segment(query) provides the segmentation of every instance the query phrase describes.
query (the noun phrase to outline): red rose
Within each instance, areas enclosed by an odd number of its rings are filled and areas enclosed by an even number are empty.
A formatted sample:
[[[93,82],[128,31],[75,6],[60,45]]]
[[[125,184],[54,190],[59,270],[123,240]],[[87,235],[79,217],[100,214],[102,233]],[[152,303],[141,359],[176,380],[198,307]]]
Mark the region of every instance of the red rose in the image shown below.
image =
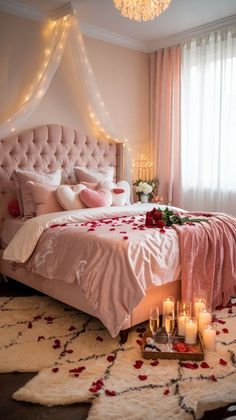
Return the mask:
[[[157,220],[156,223],[156,227],[161,229],[166,225],[164,221],[162,220]]]

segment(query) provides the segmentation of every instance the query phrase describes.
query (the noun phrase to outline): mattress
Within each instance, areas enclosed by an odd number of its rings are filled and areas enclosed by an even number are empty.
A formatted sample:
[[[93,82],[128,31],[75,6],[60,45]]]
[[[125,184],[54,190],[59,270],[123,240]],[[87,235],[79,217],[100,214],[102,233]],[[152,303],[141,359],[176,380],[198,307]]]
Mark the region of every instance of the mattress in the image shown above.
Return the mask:
[[[25,221],[23,219],[13,218],[6,218],[3,222],[2,228],[0,236],[1,249],[5,249],[10,242],[13,238],[17,232],[23,225]]]

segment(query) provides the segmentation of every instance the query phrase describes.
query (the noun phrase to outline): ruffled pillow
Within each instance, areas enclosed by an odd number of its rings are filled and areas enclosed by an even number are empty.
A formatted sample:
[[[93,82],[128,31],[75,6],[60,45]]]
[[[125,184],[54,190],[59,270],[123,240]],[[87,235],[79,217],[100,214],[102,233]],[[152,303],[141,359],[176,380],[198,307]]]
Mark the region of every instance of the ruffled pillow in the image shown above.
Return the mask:
[[[16,169],[13,174],[13,178],[15,182],[17,190],[17,194],[20,207],[21,215],[27,218],[34,217],[36,214],[36,206],[34,201],[30,190],[27,184],[28,180],[42,184],[58,186],[61,181],[61,172],[62,171],[58,170],[53,173],[49,173],[37,172],[26,170]]]
[[[30,181],[28,181],[27,184],[30,191],[33,197],[36,207],[36,216],[40,216],[39,215],[51,213],[63,211],[63,209],[60,205],[57,200],[56,194],[55,193],[57,189],[57,186],[49,185],[44,185],[36,182]]]
[[[110,190],[106,189],[101,189],[97,191],[86,188],[80,192],[80,198],[83,203],[88,207],[92,208],[99,207],[110,207],[112,203],[112,194]]]
[[[86,186],[81,184],[77,184],[79,185],[61,185],[58,187],[56,192],[58,201],[65,211],[66,210],[74,210],[84,208],[86,207],[80,199],[80,192],[84,189],[86,189]]]
[[[79,182],[90,182],[94,183],[99,182],[113,182],[114,174],[114,167],[111,167],[111,166],[98,169],[89,169],[85,167],[76,166],[74,169],[77,178]]]

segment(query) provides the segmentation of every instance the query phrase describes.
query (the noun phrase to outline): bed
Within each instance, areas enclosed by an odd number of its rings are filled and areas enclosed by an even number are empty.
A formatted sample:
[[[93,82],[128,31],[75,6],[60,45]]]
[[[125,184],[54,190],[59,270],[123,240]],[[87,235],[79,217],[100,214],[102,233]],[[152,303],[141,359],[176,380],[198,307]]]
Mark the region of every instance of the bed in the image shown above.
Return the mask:
[[[133,293],[134,297],[131,306],[124,300],[120,304],[118,296],[123,290],[118,281],[116,287],[117,299],[107,296],[110,314],[113,306],[118,305],[118,313],[123,313],[114,329],[98,312],[96,303],[91,304],[82,284],[76,280],[68,282],[58,278],[49,278],[29,271],[25,264],[13,265],[11,260],[3,259],[2,256],[4,251],[14,237],[25,228],[26,224],[30,225],[36,221],[24,221],[10,217],[8,210],[8,204],[16,195],[15,185],[12,179],[13,173],[18,168],[47,173],[60,169],[62,173],[62,184],[77,184],[73,170],[74,166],[97,169],[104,167],[114,167],[114,181],[121,181],[123,171],[122,144],[109,141],[102,141],[87,137],[81,131],[62,126],[54,124],[40,127],[0,140],[0,206],[1,270],[2,274],[25,284],[50,296],[101,319],[112,335],[116,336],[119,332],[148,319],[150,308],[153,304],[161,306],[164,297],[173,296],[176,300],[180,298],[181,285],[179,272],[177,268],[175,274],[171,271],[163,284],[159,281],[155,283],[143,284],[140,293]],[[62,218],[67,216],[66,228],[71,229],[70,223],[84,223],[83,229],[88,231],[86,223],[92,220],[104,220],[101,230],[107,229],[106,221],[110,219],[112,224],[117,217],[139,217],[142,221],[143,214],[153,206],[150,204],[135,207],[135,216],[129,208],[133,206],[124,206],[116,214],[116,208],[102,210],[102,216],[94,209],[75,211],[70,212],[58,213]],[[61,230],[55,222],[58,216],[45,215],[34,218],[42,220],[47,226],[54,227],[54,232]],[[120,244],[124,247],[127,241],[123,232]],[[102,232],[103,237],[108,237],[112,233],[109,228],[108,233]],[[89,220],[83,218],[86,213],[90,214]],[[132,297],[132,285],[127,291]],[[24,242],[29,244],[31,240],[26,238]],[[173,263],[175,267],[179,265],[178,261]],[[111,282],[109,278],[102,281]],[[145,234],[140,229],[139,234]],[[121,271],[120,277],[124,277]]]

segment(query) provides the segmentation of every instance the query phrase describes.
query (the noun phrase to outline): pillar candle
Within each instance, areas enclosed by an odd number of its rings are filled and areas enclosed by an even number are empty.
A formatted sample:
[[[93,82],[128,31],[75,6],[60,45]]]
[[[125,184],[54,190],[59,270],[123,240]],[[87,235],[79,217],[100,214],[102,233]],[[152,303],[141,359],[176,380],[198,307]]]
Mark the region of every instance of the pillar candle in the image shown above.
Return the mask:
[[[178,335],[184,336],[185,334],[185,325],[188,320],[189,322],[190,317],[184,314],[183,314],[178,317]]]
[[[194,316],[197,320],[199,316],[199,312],[204,310],[206,308],[206,304],[205,303],[202,299],[199,299],[194,302]]]
[[[216,349],[216,331],[211,327],[213,326],[209,325],[203,330],[203,341],[205,349],[206,350],[211,351],[215,351]]]
[[[203,332],[204,328],[208,326],[211,321],[211,313],[204,309],[203,311],[199,311],[198,324],[199,331],[203,334]]]
[[[175,304],[174,300],[170,299],[172,298],[167,297],[163,302],[163,315],[166,311],[170,311],[174,310],[174,306]]]
[[[195,344],[197,340],[197,323],[195,320],[189,319],[185,324],[185,343],[190,344]]]

